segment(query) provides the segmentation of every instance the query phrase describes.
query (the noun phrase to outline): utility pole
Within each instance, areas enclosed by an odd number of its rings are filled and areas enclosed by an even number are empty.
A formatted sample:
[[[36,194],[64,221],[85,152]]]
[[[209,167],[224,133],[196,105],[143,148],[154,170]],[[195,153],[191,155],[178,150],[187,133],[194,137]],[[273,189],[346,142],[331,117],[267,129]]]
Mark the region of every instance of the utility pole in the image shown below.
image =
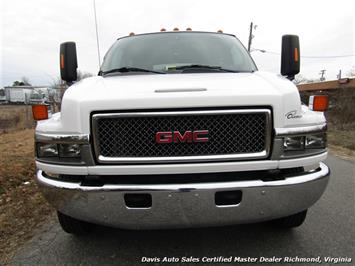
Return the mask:
[[[96,8],[95,0],[93,0],[94,15],[95,21],[96,36],[97,46],[98,59],[99,67],[100,69],[101,64],[100,53],[99,44],[98,29],[97,23]]]
[[[252,51],[251,50],[251,46],[253,35],[252,36],[253,26],[253,22],[251,22],[250,25],[249,37],[248,42],[248,52]]]
[[[338,80],[342,79],[342,72],[340,68],[339,73],[337,76],[337,78]]]
[[[321,70],[319,74],[321,75],[320,80],[321,81],[325,81],[325,79],[324,75],[326,71],[324,68],[323,70]]]

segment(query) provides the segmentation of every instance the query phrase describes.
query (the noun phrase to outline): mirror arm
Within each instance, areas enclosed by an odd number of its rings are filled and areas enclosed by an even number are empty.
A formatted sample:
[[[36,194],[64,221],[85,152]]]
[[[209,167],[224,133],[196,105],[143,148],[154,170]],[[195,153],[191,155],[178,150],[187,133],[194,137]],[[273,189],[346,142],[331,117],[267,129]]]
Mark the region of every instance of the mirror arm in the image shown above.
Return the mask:
[[[288,79],[291,81],[293,81],[295,77],[295,75],[288,75],[287,78]]]

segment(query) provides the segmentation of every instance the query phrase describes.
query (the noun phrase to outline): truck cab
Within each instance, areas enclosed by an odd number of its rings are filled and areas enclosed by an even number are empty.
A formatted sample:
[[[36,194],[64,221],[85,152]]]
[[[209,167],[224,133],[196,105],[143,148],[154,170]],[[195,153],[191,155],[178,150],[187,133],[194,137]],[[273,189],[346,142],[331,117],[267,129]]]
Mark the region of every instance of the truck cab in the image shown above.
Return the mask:
[[[97,76],[76,82],[77,70],[76,45],[72,42],[62,43],[60,51],[61,78],[71,84],[64,94],[61,112],[48,117],[40,116],[35,132],[37,181],[46,199],[56,208],[61,226],[67,233],[80,234],[87,233],[93,223],[122,228],[141,229],[179,228],[224,225],[272,221],[277,225],[290,228],[301,225],[306,217],[307,210],[320,198],[327,186],[330,170],[323,162],[327,157],[325,112],[327,101],[322,97],[315,95],[310,106],[302,105],[297,88],[291,81],[299,71],[300,59],[298,36],[283,35],[282,45],[281,74],[276,74],[259,71],[249,53],[234,35],[217,32],[201,32],[188,30],[130,35],[118,39],[106,54]]]

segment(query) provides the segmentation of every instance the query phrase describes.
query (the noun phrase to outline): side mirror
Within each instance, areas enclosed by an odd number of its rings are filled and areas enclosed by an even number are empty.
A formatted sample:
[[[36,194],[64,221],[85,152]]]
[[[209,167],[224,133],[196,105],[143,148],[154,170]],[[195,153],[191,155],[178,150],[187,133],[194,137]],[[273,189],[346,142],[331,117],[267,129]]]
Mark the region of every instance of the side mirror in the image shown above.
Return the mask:
[[[60,65],[61,79],[65,81],[70,82],[77,80],[77,66],[78,68],[77,61],[76,46],[75,42],[65,42],[60,45]]]
[[[282,43],[281,64],[281,74],[285,76],[291,80],[293,80],[295,75],[299,73],[300,69],[300,56],[299,37],[296,35],[286,35],[282,36]]]

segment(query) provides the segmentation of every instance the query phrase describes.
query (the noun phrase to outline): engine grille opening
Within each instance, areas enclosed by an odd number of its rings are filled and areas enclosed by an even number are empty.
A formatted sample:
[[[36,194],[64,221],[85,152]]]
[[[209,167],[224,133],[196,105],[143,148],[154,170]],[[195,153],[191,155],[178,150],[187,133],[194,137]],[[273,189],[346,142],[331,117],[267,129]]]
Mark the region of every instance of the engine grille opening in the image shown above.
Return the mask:
[[[154,113],[141,115],[137,114],[106,114],[102,115],[98,114],[93,116],[93,132],[95,147],[96,156],[103,161],[110,158],[127,158],[133,161],[136,159],[149,158],[167,159],[179,157],[210,156],[254,154],[259,153],[265,157],[269,145],[268,140],[271,134],[270,121],[270,111],[265,109],[256,111],[242,110],[232,110],[232,112],[215,111],[203,112],[183,112],[172,115],[170,113],[158,114]],[[179,132],[183,134],[188,131],[197,131],[200,130],[208,130],[208,142],[178,142],[160,144],[156,142],[156,132]]]

